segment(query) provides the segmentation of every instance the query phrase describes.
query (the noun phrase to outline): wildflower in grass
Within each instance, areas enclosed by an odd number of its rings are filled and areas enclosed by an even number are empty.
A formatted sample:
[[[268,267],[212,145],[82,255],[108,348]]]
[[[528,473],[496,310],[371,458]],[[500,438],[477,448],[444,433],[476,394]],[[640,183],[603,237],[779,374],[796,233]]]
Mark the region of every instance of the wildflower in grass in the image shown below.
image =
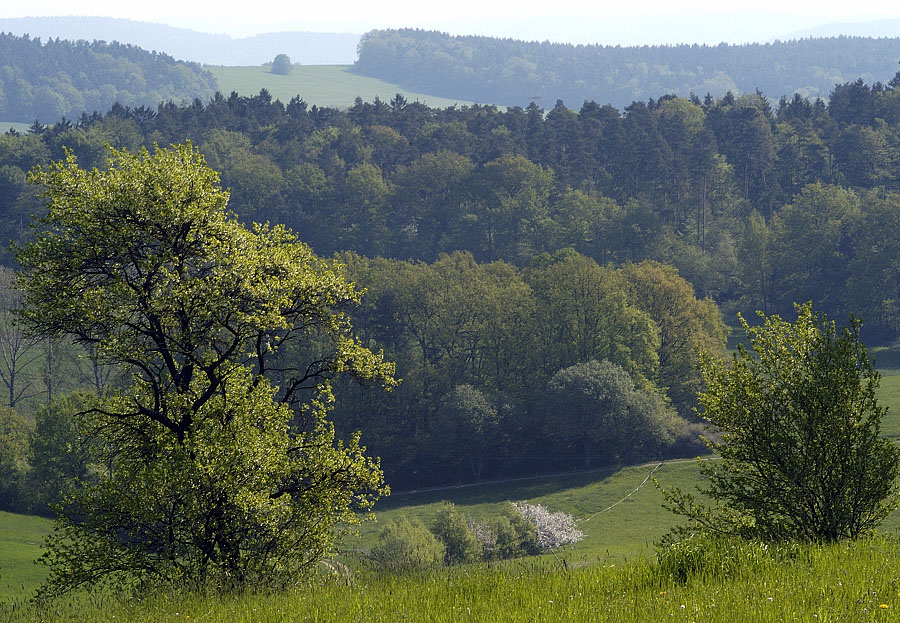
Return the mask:
[[[883,603],[878,606],[882,609],[887,609],[889,607],[888,604]]]

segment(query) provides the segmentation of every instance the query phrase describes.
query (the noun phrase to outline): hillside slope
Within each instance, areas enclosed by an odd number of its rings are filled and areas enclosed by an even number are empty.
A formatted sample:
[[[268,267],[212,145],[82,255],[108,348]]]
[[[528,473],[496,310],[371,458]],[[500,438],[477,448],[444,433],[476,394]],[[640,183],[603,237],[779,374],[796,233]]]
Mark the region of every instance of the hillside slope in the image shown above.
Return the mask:
[[[27,122],[37,119],[44,123],[54,123],[64,116],[76,120],[83,112],[106,111],[116,102],[129,107],[147,106],[154,108],[162,101],[189,102],[196,98],[206,101],[215,93],[215,78],[197,65],[184,63],[164,54],[152,53],[134,46],[116,43],[72,41],[55,39],[44,42],[37,38],[0,34],[0,120]]]
[[[257,95],[263,87],[276,99],[286,103],[298,95],[311,106],[345,108],[352,106],[357,96],[370,103],[377,97],[386,102],[399,93],[409,101],[418,101],[432,107],[446,107],[467,102],[407,90],[396,84],[355,74],[348,65],[304,65],[294,67],[289,75],[277,75],[270,72],[267,66],[236,66],[207,68],[215,77],[222,93],[227,95],[233,91],[246,96]]]

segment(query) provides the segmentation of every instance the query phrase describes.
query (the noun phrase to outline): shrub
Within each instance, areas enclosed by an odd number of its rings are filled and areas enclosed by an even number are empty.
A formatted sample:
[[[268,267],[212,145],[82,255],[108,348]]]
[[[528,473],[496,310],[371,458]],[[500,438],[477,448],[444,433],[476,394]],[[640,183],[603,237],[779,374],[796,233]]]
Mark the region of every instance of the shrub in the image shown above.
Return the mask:
[[[690,520],[675,531],[680,534],[699,530],[770,540],[794,539],[823,542],[856,537],[871,530],[900,505],[896,482],[900,469],[900,449],[881,434],[880,425],[886,409],[878,404],[876,393],[880,377],[872,365],[860,335],[861,322],[854,317],[842,331],[809,303],[797,306],[797,321],[792,324],[775,315],[767,317],[760,313],[765,325],[751,326],[741,318],[753,352],[741,345],[728,362],[705,353],[699,362],[707,390],[699,395],[703,419],[721,432],[721,441],[709,441],[709,447],[721,460],[701,462],[700,469],[709,485],[699,490],[713,501],[713,505],[697,503],[693,495],[674,488],[664,491],[668,508]]]
[[[402,519],[388,523],[380,535],[378,542],[370,553],[370,559],[379,569],[392,573],[406,573],[431,569],[439,566],[443,563],[445,555],[445,547],[427,528],[421,521]]]
[[[482,555],[487,560],[508,559],[528,555],[535,555],[540,553],[537,537],[537,532],[533,524],[523,517],[510,502],[505,507],[500,515],[484,523],[469,522],[469,528],[482,548]]]
[[[476,562],[482,557],[482,547],[469,527],[465,519],[456,512],[455,507],[452,503],[448,503],[437,515],[432,532],[445,545],[445,562],[449,565]]]

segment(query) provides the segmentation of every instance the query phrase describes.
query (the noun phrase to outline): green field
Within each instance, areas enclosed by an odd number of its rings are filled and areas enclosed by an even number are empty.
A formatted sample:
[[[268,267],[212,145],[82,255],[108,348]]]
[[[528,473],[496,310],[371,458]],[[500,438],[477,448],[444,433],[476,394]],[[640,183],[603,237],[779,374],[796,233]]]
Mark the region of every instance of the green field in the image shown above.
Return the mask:
[[[471,102],[459,101],[408,91],[395,84],[351,73],[350,66],[334,65],[306,66],[295,65],[291,74],[286,76],[269,73],[269,66],[206,67],[217,79],[220,91],[227,95],[233,91],[246,96],[257,95],[262,88],[267,89],[273,98],[281,100],[285,104],[298,95],[311,106],[345,108],[352,106],[356,97],[360,97],[367,102],[372,102],[376,96],[387,103],[399,92],[409,101],[419,101],[431,107],[443,108],[458,104],[463,105]]]
[[[446,500],[452,501],[460,512],[479,521],[499,513],[506,501],[527,501],[541,504],[553,511],[562,510],[576,517],[579,529],[587,536],[566,553],[566,557],[573,566],[593,565],[632,558],[650,551],[655,541],[677,522],[677,518],[660,507],[662,497],[648,477],[655,468],[653,475],[665,486],[677,486],[690,489],[698,482],[696,463],[689,460],[660,465],[656,463],[620,469],[538,478],[414,493],[400,493],[383,500],[377,510],[377,521],[361,525],[359,547],[366,549],[374,543],[383,523],[402,516],[416,516],[428,525]]]
[[[52,522],[42,518],[12,514],[0,511],[0,601],[9,598],[15,598],[32,592],[42,580],[45,575],[44,568],[33,563],[41,551],[40,544],[51,528]]]
[[[20,133],[26,133],[31,126],[31,123],[10,122],[6,121],[0,121],[0,133],[5,133],[9,130],[12,129]]]
[[[14,621],[147,622],[208,622],[359,621],[606,621],[615,622],[662,621],[885,621],[894,620],[900,607],[900,542],[892,535],[830,546],[788,546],[786,550],[755,544],[689,544],[687,551],[669,558],[675,566],[658,565],[652,545],[677,519],[660,507],[660,496],[647,477],[651,471],[663,484],[689,487],[698,480],[694,462],[673,462],[578,474],[395,495],[381,503],[377,522],[364,523],[360,538],[345,541],[345,549],[365,549],[373,544],[380,525],[401,515],[418,516],[428,523],[444,500],[453,500],[462,513],[478,518],[494,513],[506,499],[527,499],[575,514],[587,538],[563,554],[444,569],[423,576],[379,577],[357,566],[351,578],[320,575],[283,594],[207,595],[162,593],[138,601],[121,601],[109,596],[67,598],[39,611],[24,602],[40,580],[42,569],[30,562],[40,552],[37,542],[49,529],[49,521],[0,513],[0,558],[3,585],[0,595],[0,619]],[[897,518],[893,516],[886,529],[896,533]]]

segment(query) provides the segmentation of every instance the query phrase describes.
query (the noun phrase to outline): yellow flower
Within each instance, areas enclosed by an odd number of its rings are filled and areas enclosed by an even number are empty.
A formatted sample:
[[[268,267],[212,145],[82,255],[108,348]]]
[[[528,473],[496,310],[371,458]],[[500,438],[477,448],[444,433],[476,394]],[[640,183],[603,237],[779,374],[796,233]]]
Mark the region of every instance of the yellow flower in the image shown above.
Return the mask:
[[[888,604],[882,603],[879,607],[883,609],[887,609],[889,607]]]

